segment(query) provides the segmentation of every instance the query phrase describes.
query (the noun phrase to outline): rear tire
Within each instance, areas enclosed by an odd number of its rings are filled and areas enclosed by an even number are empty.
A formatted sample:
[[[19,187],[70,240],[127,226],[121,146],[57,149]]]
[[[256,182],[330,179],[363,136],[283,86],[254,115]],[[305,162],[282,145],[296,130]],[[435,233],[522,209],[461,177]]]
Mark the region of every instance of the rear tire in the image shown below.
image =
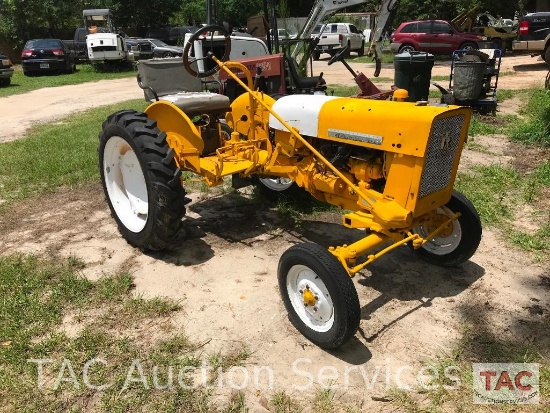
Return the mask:
[[[478,46],[474,43],[472,42],[469,42],[462,44],[460,47],[461,50],[469,51],[470,50],[478,50]]]
[[[550,65],[550,47],[549,47],[544,51],[543,56],[543,58],[545,62],[549,65]]]
[[[357,52],[359,57],[364,56],[365,52],[365,50],[364,52],[365,42],[363,41],[360,48]]]
[[[4,79],[0,79],[0,87],[8,87],[11,83],[11,78],[2,78]]]
[[[320,52],[318,51],[314,51],[313,50],[312,55],[313,60],[318,61],[320,58]]]
[[[460,212],[461,216],[456,220],[451,223],[448,231],[442,235],[435,237],[420,248],[413,250],[415,254],[425,261],[437,265],[447,267],[457,266],[468,260],[476,251],[479,245],[482,234],[482,228],[479,216],[473,204],[463,195],[457,191],[453,191],[452,197],[447,204],[437,210],[438,215],[447,216]],[[412,233],[417,233],[424,237],[434,230],[427,225],[420,225],[412,229]]]
[[[177,242],[177,234],[183,224],[181,220],[185,212],[185,192],[181,184],[181,172],[174,161],[174,151],[166,143],[166,133],[160,131],[156,126],[156,122],[147,118],[146,114],[128,110],[115,113],[104,122],[102,131],[99,136],[99,166],[103,189],[112,215],[117,223],[119,231],[128,243],[143,250],[161,250]]]
[[[312,243],[294,245],[284,252],[280,259],[278,269],[278,280],[280,292],[291,323],[309,340],[320,347],[328,349],[339,347],[347,342],[355,335],[360,323],[360,305],[356,290],[351,279],[339,261],[327,249]]]
[[[411,45],[404,45],[399,48],[398,53],[410,53],[416,51],[416,49]]]

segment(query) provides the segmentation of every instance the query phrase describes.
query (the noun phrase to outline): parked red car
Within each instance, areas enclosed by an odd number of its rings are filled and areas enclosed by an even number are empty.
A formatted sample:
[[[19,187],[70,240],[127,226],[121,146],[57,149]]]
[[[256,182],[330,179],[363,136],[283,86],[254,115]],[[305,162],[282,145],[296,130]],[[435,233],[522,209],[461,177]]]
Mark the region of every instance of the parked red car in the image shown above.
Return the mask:
[[[391,51],[398,52],[422,51],[437,54],[449,54],[456,50],[470,50],[479,48],[478,42],[484,41],[482,37],[471,33],[461,31],[450,22],[443,20],[420,20],[418,21],[410,21],[401,23],[392,35]]]

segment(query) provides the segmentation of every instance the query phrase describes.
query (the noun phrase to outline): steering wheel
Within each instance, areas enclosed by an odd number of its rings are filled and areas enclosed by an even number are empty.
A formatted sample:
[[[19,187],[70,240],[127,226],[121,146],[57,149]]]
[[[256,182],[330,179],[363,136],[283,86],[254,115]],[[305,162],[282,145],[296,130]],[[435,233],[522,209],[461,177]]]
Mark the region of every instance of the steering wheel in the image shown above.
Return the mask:
[[[214,32],[218,32],[224,36],[224,53],[220,60],[225,62],[228,58],[231,50],[231,41],[230,34],[223,26],[217,25],[208,25],[201,28],[190,37],[183,51],[183,63],[186,71],[192,75],[192,76],[202,78],[210,76],[218,72],[220,69],[219,65],[216,65],[212,68],[203,72],[196,71],[191,67],[191,63],[201,60],[205,60],[209,59],[210,52],[218,57],[214,51]],[[196,56],[197,52],[194,48],[194,43],[199,40],[207,41],[209,43],[209,47],[202,49],[207,51],[206,56],[194,59],[190,62],[189,55],[191,48]]]
[[[331,57],[329,61],[328,60],[328,65],[331,65],[336,62],[342,60],[347,54],[348,50],[348,46],[346,45],[345,47],[341,49],[341,50]]]

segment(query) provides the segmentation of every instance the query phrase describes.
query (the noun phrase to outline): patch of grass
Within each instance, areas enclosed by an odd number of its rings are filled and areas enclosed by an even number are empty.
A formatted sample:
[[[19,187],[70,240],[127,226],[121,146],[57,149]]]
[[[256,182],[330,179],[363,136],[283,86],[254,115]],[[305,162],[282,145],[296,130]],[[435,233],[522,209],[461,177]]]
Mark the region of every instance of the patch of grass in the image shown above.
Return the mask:
[[[325,389],[319,389],[316,393],[313,403],[314,407],[314,410],[319,412],[326,413],[330,413],[335,410],[334,395],[332,389],[329,388]]]
[[[517,116],[511,115],[503,115],[499,114],[496,116],[486,116],[474,114],[469,125],[469,136],[501,134],[509,135],[511,129],[516,125],[522,122]]]
[[[497,102],[501,102],[505,100],[511,99],[517,96],[522,92],[520,91],[508,89],[498,89],[497,94]]]
[[[141,296],[133,297],[125,302],[124,309],[123,309],[130,317],[135,318],[163,317],[167,316],[171,313],[177,311],[181,308],[180,304],[174,300],[162,297],[155,297],[148,299],[146,299]]]
[[[539,183],[543,185],[550,186],[550,160],[547,160],[547,161],[538,166],[533,175],[533,179],[537,181]]]
[[[550,91],[546,90],[539,90],[535,89],[529,91],[527,104],[521,109],[521,113],[527,117],[527,120],[516,125],[512,130],[510,136],[514,140],[528,144],[537,144],[545,146],[550,146]]]
[[[470,172],[459,174],[456,184],[456,188],[467,196],[475,206],[478,211],[483,223],[489,225],[494,225],[502,223],[504,219],[513,219],[511,200],[512,198],[511,193],[520,188],[520,176],[514,169],[496,164],[488,166],[474,166]]]
[[[105,72],[97,70],[92,65],[77,65],[77,71],[71,74],[51,75],[47,75],[32,77],[25,76],[20,66],[16,66],[11,82],[10,87],[0,88],[0,97],[2,97],[29,92],[30,91],[47,87],[52,87],[77,84],[108,79],[114,79],[131,77],[135,77],[137,72],[133,69],[117,71]]]
[[[527,233],[513,229],[505,232],[507,239],[515,245],[525,250],[539,254],[550,251],[550,222],[533,233]]]
[[[141,100],[133,100],[115,105],[111,105],[91,110],[84,113],[73,115],[54,124],[42,125],[32,128],[27,138],[12,142],[0,144],[0,163],[2,167],[0,174],[0,199],[11,201],[50,192],[60,186],[75,186],[99,179],[97,151],[98,143],[97,136],[101,129],[102,122],[112,113],[124,108],[129,109],[144,110],[147,104]]]
[[[350,58],[345,59],[351,63],[374,63],[372,57],[366,56],[361,56],[361,57],[354,55],[353,54]],[[381,58],[381,62],[384,64],[392,64],[394,61],[394,55],[391,51],[387,50],[383,50]]]
[[[213,367],[214,370],[221,368],[224,372],[232,367],[243,366],[245,361],[251,356],[251,352],[248,348],[244,347],[242,348],[236,349],[226,354],[222,354],[221,352],[217,352],[210,355],[208,358],[209,365]]]
[[[547,357],[537,349],[548,348],[543,342],[538,342],[534,347],[519,338],[515,340],[489,332],[484,320],[479,324],[466,324],[463,335],[458,345],[449,353],[441,356],[435,360],[428,361],[424,363],[430,372],[431,380],[425,382],[429,387],[416,389],[409,391],[395,389],[391,390],[392,402],[402,411],[415,413],[426,412],[465,412],[479,411],[479,405],[473,404],[473,392],[472,388],[473,378],[472,363],[539,363],[541,401],[547,400],[550,393],[549,381],[550,373],[550,367]],[[482,411],[495,413],[504,411],[513,412],[517,411],[518,406],[510,405],[508,409],[501,405],[484,405]],[[547,412],[544,402],[538,406],[531,406],[530,412]],[[537,334],[537,340],[547,340],[547,333]],[[468,311],[472,310],[478,315],[479,309],[471,307]],[[542,325],[532,326],[541,329]]]
[[[245,395],[242,391],[238,391],[233,393],[232,394],[229,401],[227,406],[221,411],[224,413],[246,413],[250,410],[246,407],[245,400]]]
[[[302,408],[298,405],[296,401],[291,398],[285,391],[281,391],[274,394],[269,402],[269,405],[274,413],[293,413],[302,411]]]
[[[228,400],[215,404],[211,399],[212,391],[198,378],[193,370],[201,366],[200,347],[180,332],[180,326],[166,327],[163,338],[155,341],[141,335],[129,336],[127,332],[143,329],[143,322],[147,322],[146,332],[152,330],[154,318],[164,317],[175,309],[169,300],[135,298],[128,294],[134,283],[128,274],[107,275],[94,283],[83,277],[69,260],[58,262],[23,256],[0,257],[0,353],[0,399],[4,400],[2,408],[7,411],[37,411],[46,412],[91,410],[96,411],[121,412],[128,411],[247,412],[244,394],[234,392]],[[250,355],[250,351],[243,348],[227,353],[217,352],[218,367],[226,368],[242,364]],[[78,334],[69,338],[62,324],[65,315],[75,313],[84,314],[82,318],[74,319],[84,327]],[[42,384],[38,386],[38,362],[29,360],[47,359],[42,366]],[[98,313],[109,314],[113,323],[103,323]],[[124,308],[130,308],[133,314],[131,319],[127,318]],[[88,385],[102,386],[101,391]]]

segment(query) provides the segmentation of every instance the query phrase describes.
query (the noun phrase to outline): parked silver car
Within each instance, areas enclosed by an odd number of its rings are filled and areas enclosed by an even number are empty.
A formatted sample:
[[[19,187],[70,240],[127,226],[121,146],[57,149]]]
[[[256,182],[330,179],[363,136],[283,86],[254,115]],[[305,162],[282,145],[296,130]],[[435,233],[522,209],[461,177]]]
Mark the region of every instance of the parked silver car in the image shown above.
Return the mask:
[[[178,57],[183,55],[183,48],[178,46],[171,46],[160,40],[151,38],[147,38],[146,41],[150,42],[151,46],[153,50],[153,58],[172,57]]]

